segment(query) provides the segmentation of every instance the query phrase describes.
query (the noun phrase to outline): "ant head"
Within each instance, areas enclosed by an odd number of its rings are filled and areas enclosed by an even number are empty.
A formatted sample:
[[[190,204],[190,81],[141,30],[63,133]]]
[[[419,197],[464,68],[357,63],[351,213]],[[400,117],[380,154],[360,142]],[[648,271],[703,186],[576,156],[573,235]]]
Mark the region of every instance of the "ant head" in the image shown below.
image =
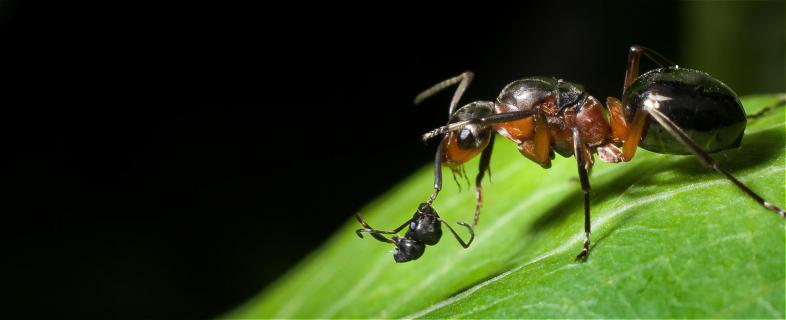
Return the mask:
[[[487,143],[488,137],[491,131],[487,128],[483,128],[478,124],[468,124],[459,130],[457,134],[456,141],[459,148],[464,149],[475,149],[482,148],[485,143]]]
[[[421,242],[415,240],[404,238],[397,237],[393,237],[392,240],[396,247],[393,252],[394,260],[398,263],[406,262],[417,259],[422,256],[425,250],[425,244]]]
[[[491,127],[477,123],[470,123],[453,132],[456,134],[456,142],[459,148],[466,150],[473,149],[482,149],[488,142],[491,132]],[[463,106],[458,109],[450,116],[450,123],[481,118],[485,116],[494,114],[495,103],[488,101],[476,101]]]
[[[438,243],[442,235],[441,222],[438,215],[432,206],[427,203],[421,203],[410,224],[409,229],[405,234],[405,238],[421,242],[427,245],[434,245]]]
[[[395,261],[400,263],[415,260],[422,256],[425,250],[425,245],[434,245],[438,243],[442,235],[441,222],[438,215],[432,206],[427,203],[421,203],[413,217],[404,238],[394,237],[392,239],[396,247],[393,252]]]

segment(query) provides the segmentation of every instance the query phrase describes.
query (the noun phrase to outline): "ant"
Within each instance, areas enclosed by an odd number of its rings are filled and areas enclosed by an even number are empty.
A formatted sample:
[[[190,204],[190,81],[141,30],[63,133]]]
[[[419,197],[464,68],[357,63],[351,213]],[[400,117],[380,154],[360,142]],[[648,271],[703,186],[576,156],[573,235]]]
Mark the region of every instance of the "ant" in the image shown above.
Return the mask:
[[[463,164],[480,154],[479,172],[476,177],[476,202],[473,223],[457,222],[469,230],[471,237],[466,243],[446,224],[463,247],[467,248],[474,238],[473,227],[477,225],[482,204],[482,180],[489,167],[495,132],[516,143],[521,154],[548,170],[557,152],[564,157],[575,156],[584,203],[584,239],[582,251],[576,257],[576,261],[586,261],[590,247],[590,185],[588,177],[594,162],[593,154],[597,153],[601,161],[612,163],[632,161],[638,146],[656,153],[684,155],[692,154],[707,168],[721,174],[761,206],[785,218],[786,212],[764,199],[720,166],[709,154],[739,147],[746,125],[746,115],[738,98],[731,88],[704,72],[680,67],[652,49],[635,45],[630,47],[621,100],[613,97],[607,98],[605,107],[580,85],[551,77],[529,77],[509,83],[494,101],[474,101],[456,110],[458,102],[473,78],[473,73],[468,71],[439,83],[424,91],[415,98],[415,105],[451,86],[459,84],[450,103],[448,124],[422,135],[423,142],[441,135],[441,141],[437,148],[434,166],[434,191],[427,201],[421,204],[413,217],[393,231],[382,231],[371,228],[360,216],[356,216],[364,228],[356,230],[359,237],[368,232],[378,240],[395,244],[394,257],[397,263],[418,259],[423,253],[426,245],[436,245],[441,235],[441,220],[431,205],[441,190],[443,165],[451,169],[454,175],[464,176]],[[639,76],[639,64],[642,54],[659,67]],[[387,239],[380,234],[395,234],[410,224],[404,238]]]

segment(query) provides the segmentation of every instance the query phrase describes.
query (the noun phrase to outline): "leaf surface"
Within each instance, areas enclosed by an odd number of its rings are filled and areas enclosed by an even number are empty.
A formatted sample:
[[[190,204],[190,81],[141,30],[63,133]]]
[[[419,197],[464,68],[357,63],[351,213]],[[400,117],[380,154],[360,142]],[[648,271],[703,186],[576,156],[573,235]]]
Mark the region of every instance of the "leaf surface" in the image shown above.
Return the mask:
[[[439,244],[428,248],[419,260],[403,264],[393,263],[390,245],[354,235],[358,224],[347,212],[347,223],[328,241],[270,287],[225,317],[234,318],[558,318],[656,318],[700,317],[705,318],[784,318],[786,277],[785,220],[758,205],[718,174],[704,169],[694,157],[655,154],[641,149],[630,163],[608,164],[597,161],[590,178],[592,186],[592,248],[588,262],[576,263],[573,259],[581,248],[583,237],[583,202],[574,158],[556,158],[551,169],[545,170],[520,155],[512,143],[498,138],[491,164],[493,179],[484,181],[485,201],[475,241],[469,249],[462,249],[447,232]],[[784,94],[753,96],[742,99],[748,115],[759,115],[749,120],[741,148],[714,154],[721,165],[765,198],[780,206],[784,206]],[[428,165],[361,210],[372,227],[391,230],[413,215],[416,206],[430,195],[433,175]],[[434,206],[446,221],[471,221],[474,208],[474,192],[459,192],[447,173],[444,189]],[[476,172],[477,158],[466,167],[472,178]]]

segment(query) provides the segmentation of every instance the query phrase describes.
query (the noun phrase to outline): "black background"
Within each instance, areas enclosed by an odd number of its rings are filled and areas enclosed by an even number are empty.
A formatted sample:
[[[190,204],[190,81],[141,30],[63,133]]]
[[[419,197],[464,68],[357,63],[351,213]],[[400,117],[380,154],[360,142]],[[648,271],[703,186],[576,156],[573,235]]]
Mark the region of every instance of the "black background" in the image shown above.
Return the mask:
[[[524,3],[513,5],[365,5],[311,5],[307,3],[236,5],[219,2],[204,4],[45,2],[15,1],[0,5],[3,169],[2,178],[5,189],[5,264],[10,267],[4,287],[14,296],[12,315],[27,317],[56,316],[105,317],[202,318],[218,316],[260,291],[318,245],[363,205],[433,158],[434,147],[419,143],[419,135],[445,122],[449,93],[416,108],[411,101],[421,89],[469,69],[477,75],[464,100],[493,99],[505,84],[526,75],[551,75],[582,84],[600,100],[620,94],[628,47],[635,43],[655,48],[668,57],[679,57],[681,20],[678,3]]]

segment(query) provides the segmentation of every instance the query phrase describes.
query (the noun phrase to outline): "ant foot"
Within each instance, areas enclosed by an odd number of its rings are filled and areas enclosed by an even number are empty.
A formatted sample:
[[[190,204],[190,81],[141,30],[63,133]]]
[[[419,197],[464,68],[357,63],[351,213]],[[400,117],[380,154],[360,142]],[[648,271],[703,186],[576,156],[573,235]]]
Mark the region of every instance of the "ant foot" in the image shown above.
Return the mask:
[[[588,250],[585,248],[576,256],[575,261],[578,262],[586,262],[586,261],[588,257]]]
[[[585,239],[583,248],[581,252],[576,256],[575,261],[578,262],[586,262],[587,259],[589,254],[589,238]]]

